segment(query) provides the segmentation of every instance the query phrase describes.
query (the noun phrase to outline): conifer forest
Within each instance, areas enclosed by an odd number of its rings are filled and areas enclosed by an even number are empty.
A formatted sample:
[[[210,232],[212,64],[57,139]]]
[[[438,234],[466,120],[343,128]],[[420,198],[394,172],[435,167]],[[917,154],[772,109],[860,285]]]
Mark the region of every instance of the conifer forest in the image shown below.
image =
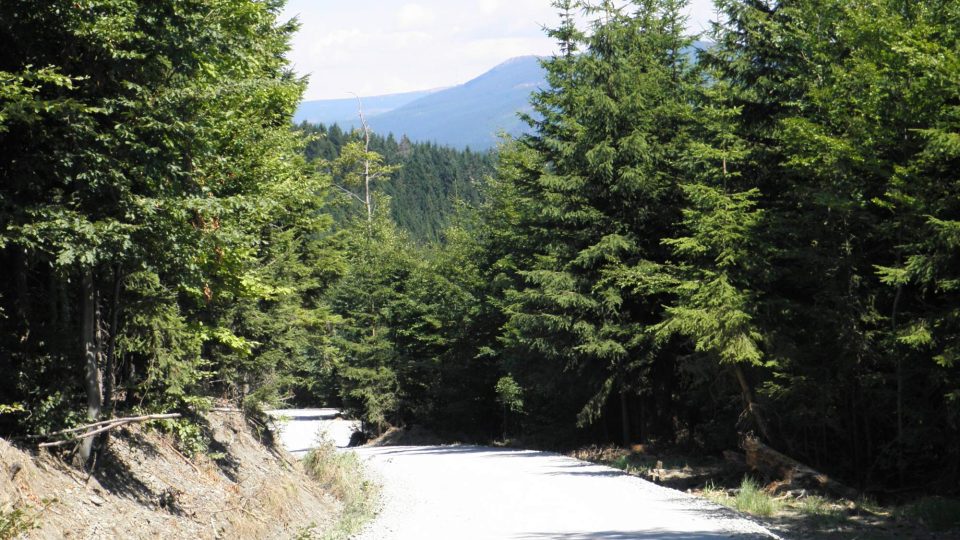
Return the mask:
[[[560,52],[542,60],[549,84],[532,95],[528,135],[504,139],[494,153],[455,149],[381,133],[291,122],[306,85],[284,58],[297,23],[279,17],[284,0],[3,0],[0,17],[0,436],[14,438],[49,433],[120,413],[197,413],[223,397],[252,409],[287,405],[343,407],[375,434],[391,426],[419,425],[469,442],[511,438],[544,448],[656,442],[716,455],[750,436],[859,490],[878,492],[915,489],[955,495],[960,484],[960,0],[716,0],[717,20],[702,36],[686,32],[683,0],[554,0],[559,22],[547,31]]]

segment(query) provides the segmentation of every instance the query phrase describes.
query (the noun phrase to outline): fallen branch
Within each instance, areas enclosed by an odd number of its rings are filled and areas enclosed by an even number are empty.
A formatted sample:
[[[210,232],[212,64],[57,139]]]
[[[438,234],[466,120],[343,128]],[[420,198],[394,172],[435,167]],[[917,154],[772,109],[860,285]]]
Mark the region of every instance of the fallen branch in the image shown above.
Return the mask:
[[[748,436],[743,438],[741,445],[746,453],[746,464],[753,469],[775,478],[781,478],[777,489],[800,488],[815,488],[824,490],[836,496],[854,500],[858,497],[859,493],[855,490],[804,464],[777,451],[761,442],[756,437]]]
[[[84,430],[92,430],[73,436],[68,439],[38,444],[38,448],[44,448],[57,447],[61,446],[97,435],[124,425],[154,420],[169,419],[178,418],[182,416],[180,413],[172,413],[168,414],[161,414],[145,415],[133,417],[117,418],[101,421],[61,431],[52,435],[60,435],[77,433]]]
[[[177,449],[168,441],[164,438],[161,438],[161,441],[165,444],[175,453],[179,456],[189,465],[193,468],[197,474],[202,476],[202,472],[190,459]]]

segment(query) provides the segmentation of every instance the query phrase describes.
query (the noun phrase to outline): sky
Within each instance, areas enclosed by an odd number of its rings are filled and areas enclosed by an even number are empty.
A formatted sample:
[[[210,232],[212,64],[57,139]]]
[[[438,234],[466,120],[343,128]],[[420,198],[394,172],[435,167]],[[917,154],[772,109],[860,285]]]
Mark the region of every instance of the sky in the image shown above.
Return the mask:
[[[548,55],[554,52],[555,43],[543,33],[544,26],[554,27],[559,19],[549,0],[289,0],[283,14],[285,19],[298,18],[302,27],[294,38],[289,56],[297,73],[309,76],[310,83],[305,95],[305,100],[349,98],[353,94],[371,96],[447,87],[463,83],[514,57],[526,55]],[[705,29],[713,15],[712,0],[690,0],[688,27],[694,32]]]

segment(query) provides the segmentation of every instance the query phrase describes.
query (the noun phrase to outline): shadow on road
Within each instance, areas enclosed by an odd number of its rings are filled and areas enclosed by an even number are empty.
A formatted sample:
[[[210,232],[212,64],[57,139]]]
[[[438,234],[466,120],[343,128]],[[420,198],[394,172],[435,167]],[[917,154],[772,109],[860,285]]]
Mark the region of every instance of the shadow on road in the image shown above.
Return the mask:
[[[544,540],[548,539],[555,540],[651,540],[655,539],[666,540],[713,540],[754,537],[752,535],[736,536],[712,532],[681,532],[665,530],[648,530],[644,531],[607,531],[585,532],[546,532],[540,533],[536,532],[526,533],[514,537],[515,540]]]
[[[370,451],[378,455],[451,455],[474,454],[487,454],[498,457],[541,457],[545,454],[554,455],[537,451],[475,446],[464,445],[462,446],[407,446],[359,447],[358,450]]]

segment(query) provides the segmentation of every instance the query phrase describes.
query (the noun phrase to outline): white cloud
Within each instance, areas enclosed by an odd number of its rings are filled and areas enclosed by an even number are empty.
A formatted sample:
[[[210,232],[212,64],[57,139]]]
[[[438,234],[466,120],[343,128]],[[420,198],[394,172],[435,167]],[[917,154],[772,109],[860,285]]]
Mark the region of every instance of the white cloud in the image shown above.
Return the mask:
[[[457,49],[458,55],[469,61],[494,62],[498,63],[514,57],[534,54],[545,55],[552,53],[554,48],[553,44],[536,38],[527,38],[521,37],[515,38],[507,37],[505,38],[498,38],[480,39],[465,43]]]
[[[397,15],[397,20],[400,26],[404,28],[420,28],[428,26],[434,23],[437,18],[435,13],[431,10],[419,4],[413,3],[403,5]]]
[[[301,29],[294,38],[289,56],[297,72],[312,75],[306,99],[341,98],[350,92],[371,95],[435,88],[463,83],[511,57],[532,54],[544,55],[554,51],[555,43],[542,32],[542,27],[556,25],[557,15],[549,0],[382,0],[346,3],[342,0],[289,0],[284,12],[287,17],[299,15]],[[692,0],[690,28],[695,31],[706,27],[705,21],[713,16],[712,0]]]
[[[497,11],[501,4],[499,0],[480,0],[479,4],[480,12],[486,15],[490,15]]]

